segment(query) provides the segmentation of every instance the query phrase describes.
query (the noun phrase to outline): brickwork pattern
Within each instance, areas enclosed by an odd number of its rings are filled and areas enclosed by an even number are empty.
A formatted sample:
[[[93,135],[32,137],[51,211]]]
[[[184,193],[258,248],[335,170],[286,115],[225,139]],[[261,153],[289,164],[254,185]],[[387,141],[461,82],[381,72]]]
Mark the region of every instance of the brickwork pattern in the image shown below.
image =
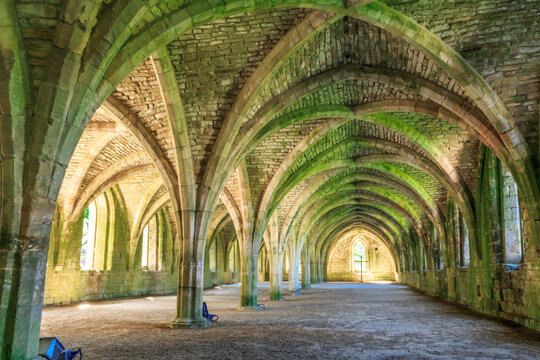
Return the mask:
[[[173,141],[167,112],[166,111],[166,105],[161,95],[160,89],[155,70],[150,59],[148,59],[140,65],[123,81],[118,85],[113,93],[114,96],[122,101],[135,113],[140,121],[150,133],[162,150],[167,159],[173,168],[177,168]]]
[[[307,14],[307,10],[275,10],[273,11],[252,13],[240,16],[234,16],[200,27],[170,43],[168,47],[184,106],[190,138],[190,143],[196,174],[201,173],[219,133],[223,120],[244,83],[264,57],[287,31]]]
[[[540,94],[540,79],[535,75],[540,57],[538,15],[540,11],[540,5],[537,1],[527,2],[504,0],[493,1],[485,0],[473,1],[475,0],[461,1],[458,8],[455,3],[441,0],[431,1],[424,0],[408,4],[391,4],[398,10],[409,16],[438,36],[445,42],[461,53],[466,60],[483,76],[507,106],[517,124],[529,143],[536,146],[538,142],[538,115]]]
[[[259,108],[271,98],[304,79],[345,64],[357,64],[383,67],[408,72],[437,83],[442,86],[462,96],[464,95],[460,85],[453,81],[445,72],[422,53],[414,49],[407,43],[394,37],[383,30],[361,21],[346,17],[333,24],[316,36],[294,54],[289,61],[285,63],[269,84],[266,90],[260,94],[261,98],[253,108],[252,113],[256,112]]]
[[[270,136],[259,144],[246,158],[250,180],[250,189],[252,193],[252,198],[256,211],[261,200],[268,183],[283,160],[294,148],[301,140],[321,124],[325,120],[319,120],[290,126]]]

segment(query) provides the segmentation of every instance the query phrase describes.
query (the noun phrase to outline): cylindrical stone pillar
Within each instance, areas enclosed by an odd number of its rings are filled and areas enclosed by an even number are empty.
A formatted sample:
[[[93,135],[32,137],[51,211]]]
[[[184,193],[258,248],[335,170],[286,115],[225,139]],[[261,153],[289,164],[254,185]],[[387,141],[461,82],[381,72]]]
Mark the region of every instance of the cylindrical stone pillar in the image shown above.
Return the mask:
[[[241,276],[240,303],[240,307],[245,307],[256,308],[257,306],[257,256],[252,256],[254,255],[247,253],[249,254],[241,254]]]
[[[299,276],[299,258],[294,251],[290,251],[289,256],[289,291],[291,295],[301,295]]]
[[[198,248],[201,243],[204,244],[203,240],[195,238],[192,234],[193,230],[192,226],[197,223],[201,224],[206,220],[204,212],[183,211],[182,216],[182,233],[184,236],[182,240],[181,259],[179,266],[177,296],[177,310],[176,317],[168,323],[168,326],[175,328],[204,328],[208,327],[210,323],[202,316],[202,310],[204,279],[204,256],[199,254]],[[206,233],[201,233],[200,238],[206,238]]]
[[[0,250],[0,304],[0,323],[3,327],[0,331],[0,346],[1,352],[0,359],[33,359],[37,356],[40,336],[40,326],[42,309],[47,257],[47,252],[42,250],[18,248],[14,249],[4,249]]]
[[[275,249],[275,253],[273,250],[270,254],[270,301],[279,301],[283,300],[283,295],[281,291],[282,275],[282,257],[277,253],[277,249]]]
[[[318,272],[318,268],[316,260],[313,254],[311,254],[310,261],[310,268],[311,284],[315,284],[319,283]]]
[[[176,318],[167,324],[173,328],[204,328],[208,327],[210,323],[202,316],[203,288],[204,267],[202,262],[198,262],[194,259],[190,259],[185,252],[180,264],[179,275],[179,280],[177,294],[177,311]]]
[[[303,258],[302,265],[302,281],[301,286],[302,284],[302,289],[307,289],[311,288],[310,281],[310,262],[309,255],[307,251],[303,251],[302,254]]]

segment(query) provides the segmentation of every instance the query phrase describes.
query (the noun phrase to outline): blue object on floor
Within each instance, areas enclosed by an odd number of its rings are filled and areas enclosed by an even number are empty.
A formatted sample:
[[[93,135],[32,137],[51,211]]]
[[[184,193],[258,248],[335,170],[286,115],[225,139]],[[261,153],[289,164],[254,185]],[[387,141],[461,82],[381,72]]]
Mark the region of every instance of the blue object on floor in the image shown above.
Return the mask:
[[[58,338],[54,337],[47,338],[41,338],[39,345],[39,356],[40,356],[48,360],[70,360],[75,359],[76,356],[79,355],[79,360],[83,358],[82,352],[80,348],[76,350],[66,350],[64,346],[61,343]]]
[[[207,302],[203,302],[203,317],[205,317],[208,321],[213,322],[219,321],[218,320],[218,315],[212,314],[209,313],[208,310],[206,303]]]

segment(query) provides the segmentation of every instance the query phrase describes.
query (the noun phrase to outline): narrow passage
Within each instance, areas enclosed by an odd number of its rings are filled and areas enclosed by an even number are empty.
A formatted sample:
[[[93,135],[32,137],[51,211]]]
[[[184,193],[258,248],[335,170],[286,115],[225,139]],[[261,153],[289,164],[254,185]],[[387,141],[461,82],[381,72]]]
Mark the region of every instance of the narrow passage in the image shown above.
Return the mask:
[[[540,359],[540,335],[534,331],[512,324],[479,316],[461,308],[432,297],[422,295],[406,287],[388,284],[331,283],[315,285],[300,296],[287,296],[284,302],[268,302],[268,284],[262,283],[259,287],[259,302],[265,303],[266,311],[238,311],[239,285],[222,285],[203,294],[211,312],[219,314],[219,322],[207,330],[165,330],[163,324],[173,317],[176,301],[174,296],[157,297],[90,303],[85,306],[52,307],[44,308],[41,336],[58,336],[67,347],[82,347],[86,359],[289,359],[293,358],[316,359]]]

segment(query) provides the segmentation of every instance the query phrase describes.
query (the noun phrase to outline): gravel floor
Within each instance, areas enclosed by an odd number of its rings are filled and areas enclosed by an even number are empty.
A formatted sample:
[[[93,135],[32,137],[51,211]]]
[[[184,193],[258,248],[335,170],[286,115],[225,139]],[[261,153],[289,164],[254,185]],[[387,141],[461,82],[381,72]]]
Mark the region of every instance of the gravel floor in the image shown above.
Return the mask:
[[[169,330],[162,325],[174,316],[175,297],[171,296],[91,303],[86,306],[48,307],[43,310],[41,336],[57,336],[68,347],[83,347],[84,359],[323,359],[540,359],[540,334],[524,328],[475,315],[461,308],[431,297],[424,296],[406,287],[383,284],[331,283],[315,286],[300,296],[287,296],[283,302],[268,302],[268,284],[259,284],[259,299],[266,304],[266,311],[238,311],[239,285],[228,285],[205,291],[204,296],[211,312],[219,314],[219,322],[205,330]]]

